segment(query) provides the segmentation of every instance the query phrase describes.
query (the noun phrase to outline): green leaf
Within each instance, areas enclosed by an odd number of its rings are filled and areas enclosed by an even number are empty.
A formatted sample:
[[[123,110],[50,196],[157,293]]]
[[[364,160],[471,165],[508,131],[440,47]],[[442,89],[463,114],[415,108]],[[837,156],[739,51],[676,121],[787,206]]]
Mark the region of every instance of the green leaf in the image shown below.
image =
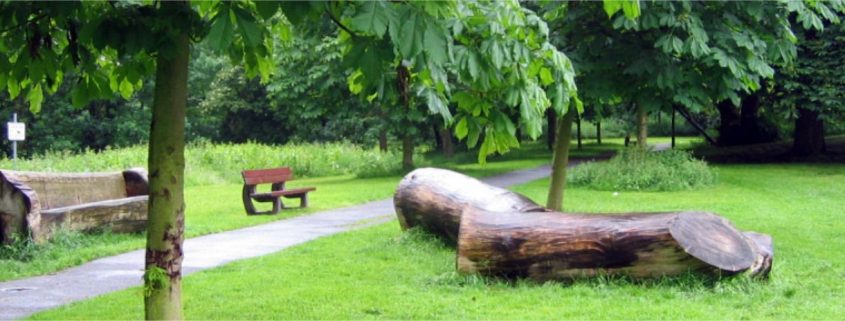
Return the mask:
[[[271,18],[278,12],[280,3],[279,1],[264,1],[258,0],[260,1],[254,1],[255,6],[258,13],[262,18],[266,20]]]
[[[262,31],[256,23],[255,21],[255,17],[245,10],[241,8],[235,7],[234,11],[236,18],[236,22],[241,35],[242,36],[247,47],[253,48],[263,43]]]
[[[434,24],[429,23],[425,31],[424,44],[424,49],[430,61],[438,65],[442,65],[448,63],[447,40],[447,34],[445,30]]]
[[[452,119],[452,115],[443,99],[440,97],[436,91],[431,89],[426,89],[426,98],[428,107],[431,112],[442,116],[446,124],[451,123]]]
[[[211,28],[207,37],[209,45],[214,49],[219,51],[226,50],[232,42],[234,38],[234,26],[231,20],[230,13],[228,5],[222,5],[218,8],[218,12],[213,20]]]
[[[43,99],[43,94],[40,83],[31,88],[29,92],[26,97],[30,105],[30,110],[35,113],[40,111]]]
[[[539,74],[541,81],[542,85],[547,86],[553,83],[554,83],[554,79],[552,75],[551,70],[543,66],[540,70]]]
[[[19,81],[18,81],[14,79],[11,79],[7,80],[7,91],[9,92],[10,98],[15,98],[19,95],[20,91],[21,90]]]
[[[401,53],[403,59],[412,59],[418,55],[423,49],[423,40],[426,27],[422,18],[412,11],[408,11],[408,14],[405,18],[405,23],[401,25],[399,39],[392,39],[394,43],[398,45],[399,52]]]
[[[127,78],[122,78],[124,79],[120,82],[119,89],[120,95],[125,99],[130,99],[134,91],[133,85],[129,82]]]
[[[641,12],[640,11],[640,7],[639,0],[624,0],[621,5],[625,16],[630,19],[634,19],[640,16]]]
[[[385,33],[387,29],[389,21],[388,15],[386,11],[388,8],[380,1],[368,1],[363,4],[357,14],[349,20],[348,26],[353,30],[376,36],[376,37],[381,38]]]
[[[462,117],[455,127],[455,134],[458,139],[462,139],[466,137],[468,134],[467,119],[466,117]]]
[[[618,0],[604,0],[603,3],[603,7],[605,12],[608,16],[609,18],[611,17],[617,12],[622,9],[622,1]]]

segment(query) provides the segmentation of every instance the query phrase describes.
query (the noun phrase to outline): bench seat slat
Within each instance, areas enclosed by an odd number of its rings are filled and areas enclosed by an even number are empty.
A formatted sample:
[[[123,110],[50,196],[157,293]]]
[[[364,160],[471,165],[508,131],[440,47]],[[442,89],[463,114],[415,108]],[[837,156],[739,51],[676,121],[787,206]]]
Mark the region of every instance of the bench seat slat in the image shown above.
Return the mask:
[[[288,189],[278,191],[274,191],[262,193],[256,193],[251,195],[252,198],[261,201],[268,201],[272,200],[281,196],[298,196],[306,194],[308,192],[316,190],[316,188],[312,187],[308,187],[308,188]]]

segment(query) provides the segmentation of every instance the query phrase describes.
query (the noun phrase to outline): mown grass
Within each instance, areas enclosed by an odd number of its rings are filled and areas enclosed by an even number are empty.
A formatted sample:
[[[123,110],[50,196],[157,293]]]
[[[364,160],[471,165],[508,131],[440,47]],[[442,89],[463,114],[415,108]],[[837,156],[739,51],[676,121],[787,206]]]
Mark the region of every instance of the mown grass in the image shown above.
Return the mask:
[[[563,283],[506,282],[496,279],[459,275],[454,272],[454,250],[422,233],[402,233],[395,222],[368,229],[327,237],[268,256],[234,263],[188,276],[184,281],[184,306],[187,319],[639,319],[841,319],[845,312],[845,259],[840,252],[845,247],[843,209],[845,205],[845,165],[798,165],[720,166],[720,184],[702,190],[675,192],[626,192],[615,196],[610,192],[573,188],[566,190],[566,210],[596,212],[695,210],[715,211],[730,219],[741,229],[769,233],[775,238],[775,267],[769,281],[757,281],[741,278],[712,282],[691,276],[642,282],[619,279],[597,279]],[[35,315],[32,319],[143,319],[141,290],[133,288]],[[540,180],[514,188],[542,203],[546,194],[548,180]]]
[[[285,209],[278,215],[246,216],[241,197],[242,179],[230,177],[239,174],[241,166],[270,166],[271,159],[257,160],[248,164],[253,158],[270,158],[280,150],[303,148],[300,153],[312,152],[317,155],[344,153],[364,155],[336,155],[331,157],[347,161],[321,161],[320,165],[331,169],[311,169],[310,174],[352,172],[347,168],[365,168],[360,163],[372,158],[369,151],[332,144],[328,151],[318,151],[320,145],[281,147],[273,147],[255,144],[207,146],[198,149],[189,149],[186,157],[188,162],[187,181],[194,182],[186,187],[186,237],[192,237],[250,226],[324,210],[349,206],[391,197],[402,173],[383,172],[378,175],[383,177],[360,178],[354,174],[298,179],[288,183],[288,187],[314,186],[318,190],[309,194],[309,207],[304,209]],[[117,254],[144,247],[144,234],[123,234],[101,233],[95,234],[65,233],[62,237],[46,244],[36,246],[24,241],[10,246],[0,245],[0,281],[50,273],[101,257]],[[477,164],[474,152],[459,153],[453,159],[446,159],[434,153],[416,158],[420,166],[435,166],[455,169],[477,177],[495,175],[523,168],[532,168],[549,162],[552,156],[540,143],[527,143],[521,148],[503,156],[493,156],[486,165]],[[48,170],[116,170],[128,167],[143,151],[136,147],[97,154],[90,153],[65,157],[54,155],[40,159],[19,162],[19,168],[36,169],[44,163],[54,165]],[[270,204],[260,204],[259,210],[269,209]],[[292,200],[289,206],[298,206],[298,200]],[[242,152],[247,156],[233,156]],[[192,168],[190,164],[203,164]],[[400,164],[398,157],[394,162]]]

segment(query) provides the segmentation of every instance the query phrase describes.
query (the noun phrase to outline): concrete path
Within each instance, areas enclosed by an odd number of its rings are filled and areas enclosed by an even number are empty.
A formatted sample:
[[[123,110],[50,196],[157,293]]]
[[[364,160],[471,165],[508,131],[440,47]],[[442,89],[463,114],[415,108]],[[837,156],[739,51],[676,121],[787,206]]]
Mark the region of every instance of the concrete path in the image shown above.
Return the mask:
[[[273,222],[257,226],[188,239],[184,242],[185,257],[183,263],[183,274],[186,275],[235,261],[265,255],[321,237],[389,221],[395,218],[392,198],[355,206],[322,212]],[[138,250],[120,255],[98,259],[77,267],[71,268],[54,274],[0,283],[0,321],[22,318],[41,311],[141,284],[144,261],[144,250]],[[516,171],[483,179],[487,183],[502,187],[523,183],[549,176],[550,166],[542,166],[537,168]]]

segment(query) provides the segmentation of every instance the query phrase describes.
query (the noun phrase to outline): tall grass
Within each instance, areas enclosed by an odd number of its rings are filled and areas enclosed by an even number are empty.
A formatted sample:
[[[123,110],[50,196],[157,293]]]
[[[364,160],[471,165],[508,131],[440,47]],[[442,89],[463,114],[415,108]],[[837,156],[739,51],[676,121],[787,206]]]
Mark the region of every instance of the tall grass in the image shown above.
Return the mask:
[[[366,149],[350,143],[307,143],[273,146],[256,143],[232,144],[218,144],[203,142],[188,146],[186,150],[186,185],[191,186],[241,182],[240,171],[246,169],[266,168],[287,166],[292,168],[296,177],[317,177],[352,174],[364,177],[384,176],[399,173],[401,169],[401,155],[395,152],[383,152],[373,149]],[[135,167],[147,167],[147,147],[139,146],[116,149],[109,149],[99,152],[89,150],[81,153],[59,152],[50,152],[25,160],[19,160],[15,166],[10,159],[0,159],[0,168],[35,171],[58,172],[84,172],[115,171]]]
[[[577,186],[586,186],[598,190],[627,191],[672,191],[685,190],[712,185],[716,183],[717,176],[714,170],[708,167],[706,162],[693,158],[687,151],[673,150],[668,150],[660,152],[649,152],[636,148],[630,148],[622,151],[608,161],[599,163],[588,163],[575,167],[567,178],[570,183]]]

